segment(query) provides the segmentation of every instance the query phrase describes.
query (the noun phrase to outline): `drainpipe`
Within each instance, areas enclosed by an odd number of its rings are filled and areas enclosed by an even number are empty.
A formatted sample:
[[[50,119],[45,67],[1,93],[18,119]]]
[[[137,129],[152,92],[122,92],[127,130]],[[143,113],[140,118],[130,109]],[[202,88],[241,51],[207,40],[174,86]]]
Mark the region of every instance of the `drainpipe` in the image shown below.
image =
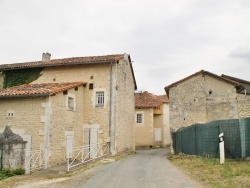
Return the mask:
[[[109,145],[109,155],[111,152],[111,148],[112,146],[111,141],[112,143],[112,131],[111,133],[112,122],[111,117],[112,119],[112,68],[113,62],[111,62],[110,67],[110,100],[109,104],[110,102],[109,109],[109,136],[110,140]]]

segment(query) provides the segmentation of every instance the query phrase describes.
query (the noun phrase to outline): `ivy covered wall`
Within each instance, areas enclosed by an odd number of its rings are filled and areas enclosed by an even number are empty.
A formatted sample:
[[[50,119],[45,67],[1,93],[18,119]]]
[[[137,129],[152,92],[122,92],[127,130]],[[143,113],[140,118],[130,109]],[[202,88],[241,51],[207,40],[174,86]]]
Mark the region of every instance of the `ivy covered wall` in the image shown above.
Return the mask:
[[[3,88],[6,88],[19,85],[26,84],[30,83],[35,80],[41,75],[41,70],[42,72],[43,68],[34,68],[30,69],[24,69],[12,70],[8,70],[3,72],[4,75]]]

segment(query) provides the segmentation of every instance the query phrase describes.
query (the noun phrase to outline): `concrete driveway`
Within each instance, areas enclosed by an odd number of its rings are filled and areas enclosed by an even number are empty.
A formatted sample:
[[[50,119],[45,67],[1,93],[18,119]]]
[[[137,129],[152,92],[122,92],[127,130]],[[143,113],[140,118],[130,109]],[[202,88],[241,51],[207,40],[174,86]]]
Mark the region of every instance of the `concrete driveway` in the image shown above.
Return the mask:
[[[73,186],[80,188],[80,187],[89,188],[164,188],[172,188],[182,187],[184,188],[199,187],[199,185],[182,172],[179,168],[171,164],[166,158],[166,156],[168,151],[165,147],[160,149],[138,150],[135,154],[121,160],[110,163],[93,169],[93,176],[83,182],[77,182],[80,184]]]

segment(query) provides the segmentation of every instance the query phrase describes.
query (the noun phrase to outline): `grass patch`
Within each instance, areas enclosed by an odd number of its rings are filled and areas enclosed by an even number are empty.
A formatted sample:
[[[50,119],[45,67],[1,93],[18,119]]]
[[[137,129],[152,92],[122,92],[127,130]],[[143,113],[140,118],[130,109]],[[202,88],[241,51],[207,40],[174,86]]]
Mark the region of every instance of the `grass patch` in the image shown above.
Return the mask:
[[[16,169],[4,169],[0,170],[0,180],[6,179],[6,178],[17,175],[21,175],[25,174],[25,170],[22,168],[18,168]]]
[[[230,188],[240,187],[244,188],[249,187],[250,183],[250,161],[226,159],[224,166],[219,164],[219,159],[214,158],[210,159],[197,156],[179,155],[170,155],[169,158],[172,163],[179,166],[184,168],[191,176],[206,187],[214,187],[219,188],[223,187]]]

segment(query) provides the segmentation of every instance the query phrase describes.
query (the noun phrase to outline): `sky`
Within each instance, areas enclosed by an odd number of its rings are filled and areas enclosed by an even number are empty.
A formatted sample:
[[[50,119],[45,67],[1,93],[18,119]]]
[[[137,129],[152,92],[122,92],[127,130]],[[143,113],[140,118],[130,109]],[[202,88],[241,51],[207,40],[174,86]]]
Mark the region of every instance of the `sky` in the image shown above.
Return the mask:
[[[41,61],[43,51],[51,53],[51,59],[117,54],[125,53],[130,54],[137,84],[139,91],[148,91],[155,94],[165,94],[164,87],[183,78],[203,69],[219,75],[224,74],[250,81],[250,0],[136,0],[46,0],[0,0],[0,64],[6,64],[36,61]]]

